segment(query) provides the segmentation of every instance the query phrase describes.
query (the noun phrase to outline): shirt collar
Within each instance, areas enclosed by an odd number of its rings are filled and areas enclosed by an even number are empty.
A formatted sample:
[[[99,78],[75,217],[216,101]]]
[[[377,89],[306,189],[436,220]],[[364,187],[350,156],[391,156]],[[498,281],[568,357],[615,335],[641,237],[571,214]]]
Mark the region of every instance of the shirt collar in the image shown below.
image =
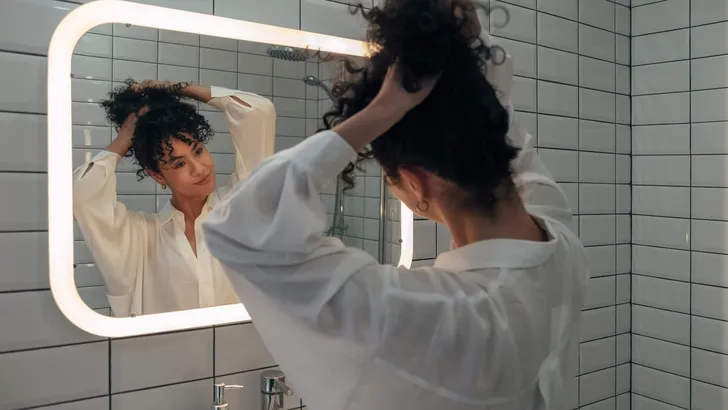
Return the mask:
[[[482,241],[474,243],[440,254],[435,261],[434,267],[451,271],[462,271],[493,268],[503,268],[522,269],[537,266],[548,260],[553,253],[559,240],[550,223],[543,220],[537,220],[540,225],[547,231],[549,242],[541,242],[507,239],[495,239]]]
[[[176,214],[181,212],[175,208],[172,204],[170,198],[162,209],[158,214],[159,219],[162,225],[163,225],[171,221]],[[216,191],[209,195],[204,206],[203,211],[203,216],[207,212],[212,210],[219,200],[217,191]]]

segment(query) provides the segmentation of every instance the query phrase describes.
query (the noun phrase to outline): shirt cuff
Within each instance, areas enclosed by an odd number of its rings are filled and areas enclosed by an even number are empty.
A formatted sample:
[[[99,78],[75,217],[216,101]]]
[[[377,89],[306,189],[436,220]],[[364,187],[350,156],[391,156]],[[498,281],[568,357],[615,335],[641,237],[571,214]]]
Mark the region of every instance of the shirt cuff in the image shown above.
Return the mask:
[[[290,160],[297,165],[299,169],[304,170],[317,189],[334,179],[344,168],[348,164],[356,159],[356,153],[352,146],[334,131],[330,130],[325,130],[312,136],[290,149],[289,154]]]

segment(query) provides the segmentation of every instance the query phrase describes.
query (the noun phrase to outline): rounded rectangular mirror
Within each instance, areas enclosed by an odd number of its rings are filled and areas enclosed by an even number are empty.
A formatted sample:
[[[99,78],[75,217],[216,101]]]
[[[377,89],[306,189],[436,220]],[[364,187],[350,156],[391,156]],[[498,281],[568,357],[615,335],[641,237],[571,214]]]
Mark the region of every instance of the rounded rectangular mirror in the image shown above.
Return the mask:
[[[60,23],[51,41],[48,64],[49,206],[49,247],[51,291],[61,310],[74,324],[93,334],[110,337],[130,336],[251,320],[230,286],[219,263],[207,253],[195,223],[188,225],[190,214],[204,220],[206,207],[213,207],[235,183],[267,156],[296,144],[320,128],[320,118],[332,104],[331,85],[343,76],[342,60],[365,56],[368,46],[363,42],[244,21],[113,0],[101,0],[78,7]],[[387,196],[377,167],[372,165],[354,191],[343,193],[339,181],[332,181],[322,195],[329,217],[327,234],[341,238],[347,245],[363,248],[382,262],[409,266],[412,259],[412,212]],[[124,104],[100,106],[101,101],[120,102],[131,89],[129,85],[147,80],[160,87],[178,87],[181,96],[172,115],[156,109],[154,125],[169,119],[168,132],[182,134],[181,138],[160,138],[154,148],[132,145],[128,127],[115,128],[123,123],[117,109]],[[159,155],[166,160],[151,172],[142,163]],[[151,129],[150,120],[140,112],[137,129]],[[206,199],[190,209],[192,202],[176,201],[186,196]],[[235,120],[241,112],[245,114],[243,122]],[[169,149],[156,152],[163,145]]]

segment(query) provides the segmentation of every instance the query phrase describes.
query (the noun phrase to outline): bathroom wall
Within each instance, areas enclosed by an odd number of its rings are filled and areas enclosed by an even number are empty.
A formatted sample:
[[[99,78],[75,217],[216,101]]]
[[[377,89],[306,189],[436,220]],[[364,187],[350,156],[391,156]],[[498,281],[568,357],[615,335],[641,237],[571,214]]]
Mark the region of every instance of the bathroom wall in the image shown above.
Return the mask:
[[[728,405],[728,277],[725,270],[728,265],[728,189],[728,68],[728,3],[724,0],[670,0],[659,2],[633,0],[633,250],[633,364],[632,370],[633,410],[670,409],[725,409]]]
[[[209,407],[213,380],[245,384],[246,389],[228,394],[233,408],[258,407],[258,371],[275,365],[250,323],[153,336],[110,340],[93,337],[76,329],[60,314],[49,292],[47,273],[47,207],[46,192],[45,74],[47,43],[56,24],[78,1],[44,0],[6,0],[0,19],[0,136],[6,148],[0,151],[0,253],[3,264],[0,293],[0,409],[43,408],[56,410],[137,409],[196,409]],[[578,379],[570,386],[571,407],[593,410],[629,408],[630,315],[629,294],[630,253],[629,10],[626,0],[511,0],[511,23],[504,29],[491,29],[514,56],[517,74],[514,97],[522,123],[536,137],[542,157],[567,192],[577,216],[574,223],[588,249],[593,275],[584,321]],[[350,37],[361,36],[361,24],[347,13],[343,2],[320,0],[144,0],[148,3]],[[415,266],[428,264],[450,244],[445,228],[428,221],[415,222]],[[162,62],[157,48],[157,72],[169,64]],[[167,41],[157,38],[156,47]],[[289,400],[291,407],[302,403]],[[106,41],[119,41],[107,35]]]

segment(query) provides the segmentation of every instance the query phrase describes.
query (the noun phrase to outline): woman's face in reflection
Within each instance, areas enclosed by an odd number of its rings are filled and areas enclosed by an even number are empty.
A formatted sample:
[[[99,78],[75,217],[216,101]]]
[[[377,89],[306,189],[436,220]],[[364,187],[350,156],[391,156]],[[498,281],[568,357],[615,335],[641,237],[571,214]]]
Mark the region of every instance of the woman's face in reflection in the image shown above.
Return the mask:
[[[216,187],[216,176],[214,160],[204,143],[195,141],[192,145],[176,138],[169,139],[172,150],[165,149],[165,155],[160,161],[160,174],[152,175],[157,182],[166,185],[174,194],[185,197],[196,198],[206,197],[212,193]]]

